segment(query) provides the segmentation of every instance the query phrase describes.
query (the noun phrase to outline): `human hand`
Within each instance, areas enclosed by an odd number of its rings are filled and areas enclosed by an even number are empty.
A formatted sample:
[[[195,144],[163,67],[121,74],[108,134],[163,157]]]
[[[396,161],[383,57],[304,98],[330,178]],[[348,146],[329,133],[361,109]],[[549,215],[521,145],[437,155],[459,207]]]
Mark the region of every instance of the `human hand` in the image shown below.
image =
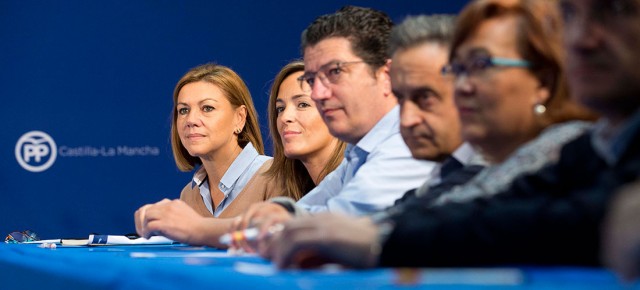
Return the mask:
[[[372,249],[377,243],[378,229],[368,218],[357,218],[325,213],[312,216],[302,217],[293,219],[286,223],[284,229],[279,233],[274,235],[269,246],[265,250],[267,256],[271,256],[275,264],[280,268],[314,268],[329,263],[334,263],[349,267],[360,268],[368,268],[376,265],[378,256]]]
[[[242,241],[232,240],[232,244],[230,247],[233,249],[241,249],[247,252],[251,253],[268,246],[272,234],[275,228],[280,224],[292,218],[292,215],[283,207],[277,204],[269,202],[254,203],[243,215],[237,217],[233,222],[228,232],[233,235],[234,232],[241,231],[251,227],[255,227],[259,229],[259,233],[257,239],[251,241],[241,240]]]
[[[200,237],[205,219],[201,216],[182,200],[171,200],[165,199],[157,203],[143,206],[135,213],[136,225],[136,230],[140,236],[147,238],[153,235],[161,235],[173,240],[189,244],[202,244]]]
[[[145,226],[145,222],[144,222],[146,214],[146,210],[150,207],[151,207],[155,204],[146,204],[135,211],[134,216],[134,220],[136,231],[139,236],[149,238],[146,234]],[[156,203],[157,204],[165,203],[171,201],[168,199],[164,199]]]

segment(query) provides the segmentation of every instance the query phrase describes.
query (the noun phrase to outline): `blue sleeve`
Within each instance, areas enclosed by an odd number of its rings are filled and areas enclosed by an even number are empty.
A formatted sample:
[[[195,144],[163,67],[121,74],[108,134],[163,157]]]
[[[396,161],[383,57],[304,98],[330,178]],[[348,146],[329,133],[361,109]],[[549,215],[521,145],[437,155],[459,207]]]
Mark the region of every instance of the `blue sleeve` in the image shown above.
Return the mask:
[[[382,143],[366,156],[366,160],[358,169],[355,175],[346,183],[342,184],[342,179],[345,174],[346,161],[344,161],[336,171],[330,175],[316,188],[299,201],[298,205],[311,212],[320,212],[324,211],[339,212],[354,215],[364,215],[383,210],[390,206],[408,190],[418,187],[428,180],[431,171],[436,163],[417,160],[412,157],[410,151],[402,139],[399,133],[395,133]]]

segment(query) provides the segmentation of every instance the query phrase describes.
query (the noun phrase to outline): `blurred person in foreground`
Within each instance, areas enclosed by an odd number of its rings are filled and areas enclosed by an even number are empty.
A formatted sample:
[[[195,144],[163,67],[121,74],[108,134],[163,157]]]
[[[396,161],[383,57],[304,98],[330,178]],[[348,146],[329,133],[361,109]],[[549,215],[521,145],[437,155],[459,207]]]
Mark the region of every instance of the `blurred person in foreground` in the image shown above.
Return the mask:
[[[452,202],[437,206],[413,204],[372,230],[374,238],[362,239],[361,225],[345,224],[343,219],[321,216],[324,222],[343,227],[352,226],[349,236],[325,228],[322,241],[313,243],[318,235],[307,235],[309,243],[294,240],[297,230],[304,229],[287,223],[272,253],[277,264],[282,267],[313,265],[323,262],[336,262],[358,267],[385,266],[476,266],[514,264],[600,266],[600,227],[613,193],[622,186],[635,180],[640,172],[640,99],[636,97],[640,92],[640,1],[563,0],[558,2],[564,19],[564,46],[567,51],[566,62],[568,80],[575,100],[603,116],[595,127],[563,147],[558,162],[543,168],[537,173],[521,175],[507,188],[491,198],[478,198],[462,202]],[[502,5],[510,6],[535,1],[481,1],[473,1],[460,16],[461,23],[469,6],[490,5],[489,14],[501,11],[498,7]],[[454,64],[458,55],[454,52],[451,57]],[[344,241],[339,245],[332,244],[333,240]]]

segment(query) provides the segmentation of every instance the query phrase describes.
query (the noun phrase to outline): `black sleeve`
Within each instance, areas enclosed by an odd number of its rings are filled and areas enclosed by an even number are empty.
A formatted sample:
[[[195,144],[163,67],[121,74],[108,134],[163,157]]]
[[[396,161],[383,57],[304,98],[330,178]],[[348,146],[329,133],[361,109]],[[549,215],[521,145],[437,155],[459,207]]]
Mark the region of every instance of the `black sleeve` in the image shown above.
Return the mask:
[[[592,151],[588,138],[580,138],[564,147],[559,163],[542,169],[539,173],[518,177],[507,191],[488,198],[481,198],[465,203],[452,203],[437,207],[430,207],[426,204],[415,203],[390,218],[395,227],[384,243],[380,259],[380,265],[396,267],[400,266],[415,267],[438,266],[472,266],[518,264],[559,264],[598,265],[599,227],[610,192],[622,182],[613,172],[601,174],[605,165]]]
[[[393,206],[390,207],[398,206],[406,202],[415,198],[416,196],[417,187],[404,193],[404,195],[400,198],[395,201]]]
[[[424,197],[420,197],[420,201],[424,204],[429,204],[437,199],[444,194],[450,192],[454,187],[462,185],[466,183],[474,177],[481,171],[484,169],[484,166],[478,165],[468,165],[457,170],[448,175],[439,183],[429,188],[427,192]]]
[[[450,174],[439,183],[430,187],[425,196],[420,199],[434,200],[443,194],[451,190],[456,186],[464,184],[470,180],[484,168],[484,166],[478,165],[470,165],[461,168]],[[417,188],[408,191],[400,198],[394,202],[392,207],[403,206],[406,204],[416,202],[417,198],[416,194]]]

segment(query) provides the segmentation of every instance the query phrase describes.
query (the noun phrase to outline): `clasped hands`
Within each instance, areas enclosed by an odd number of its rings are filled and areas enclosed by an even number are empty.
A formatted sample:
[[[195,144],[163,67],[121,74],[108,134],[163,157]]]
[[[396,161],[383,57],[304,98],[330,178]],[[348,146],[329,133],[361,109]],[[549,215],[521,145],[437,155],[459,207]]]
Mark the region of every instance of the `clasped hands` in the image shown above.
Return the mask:
[[[336,264],[356,268],[366,268],[375,266],[377,261],[377,252],[370,250],[377,244],[378,227],[367,218],[357,218],[335,214],[323,213],[294,218],[284,207],[270,202],[261,202],[253,205],[242,215],[233,219],[228,223],[218,223],[216,228],[229,224],[227,233],[231,233],[254,227],[260,229],[257,239],[249,241],[232,242],[231,248],[241,249],[247,252],[256,252],[267,259],[271,259],[280,268],[313,268],[328,264]],[[165,199],[153,204],[145,205],[135,212],[136,231],[141,236],[147,238],[154,235],[161,235],[186,244],[219,246],[218,240],[224,231],[217,235],[211,235],[213,219],[202,217],[183,201]],[[273,229],[278,225],[282,230],[274,232]]]
[[[366,268],[375,266],[378,258],[377,253],[371,250],[377,245],[378,229],[369,218],[357,218],[335,214],[324,213],[299,217],[294,217],[283,207],[273,203],[266,202],[252,205],[245,214],[235,219],[231,228],[230,232],[238,231],[253,227],[259,228],[259,234],[257,240],[236,242],[230,246],[248,252],[257,252],[262,256],[273,261],[280,268],[316,268],[326,264],[338,264],[349,267],[360,268]],[[278,225],[283,225],[277,233],[272,230]]]
[[[206,228],[206,219],[201,216],[182,200],[174,200],[164,199],[154,204],[148,204],[138,209],[134,215],[136,231],[141,237],[148,238],[155,235],[161,235],[173,240],[188,244],[197,245],[203,245],[203,233]]]

